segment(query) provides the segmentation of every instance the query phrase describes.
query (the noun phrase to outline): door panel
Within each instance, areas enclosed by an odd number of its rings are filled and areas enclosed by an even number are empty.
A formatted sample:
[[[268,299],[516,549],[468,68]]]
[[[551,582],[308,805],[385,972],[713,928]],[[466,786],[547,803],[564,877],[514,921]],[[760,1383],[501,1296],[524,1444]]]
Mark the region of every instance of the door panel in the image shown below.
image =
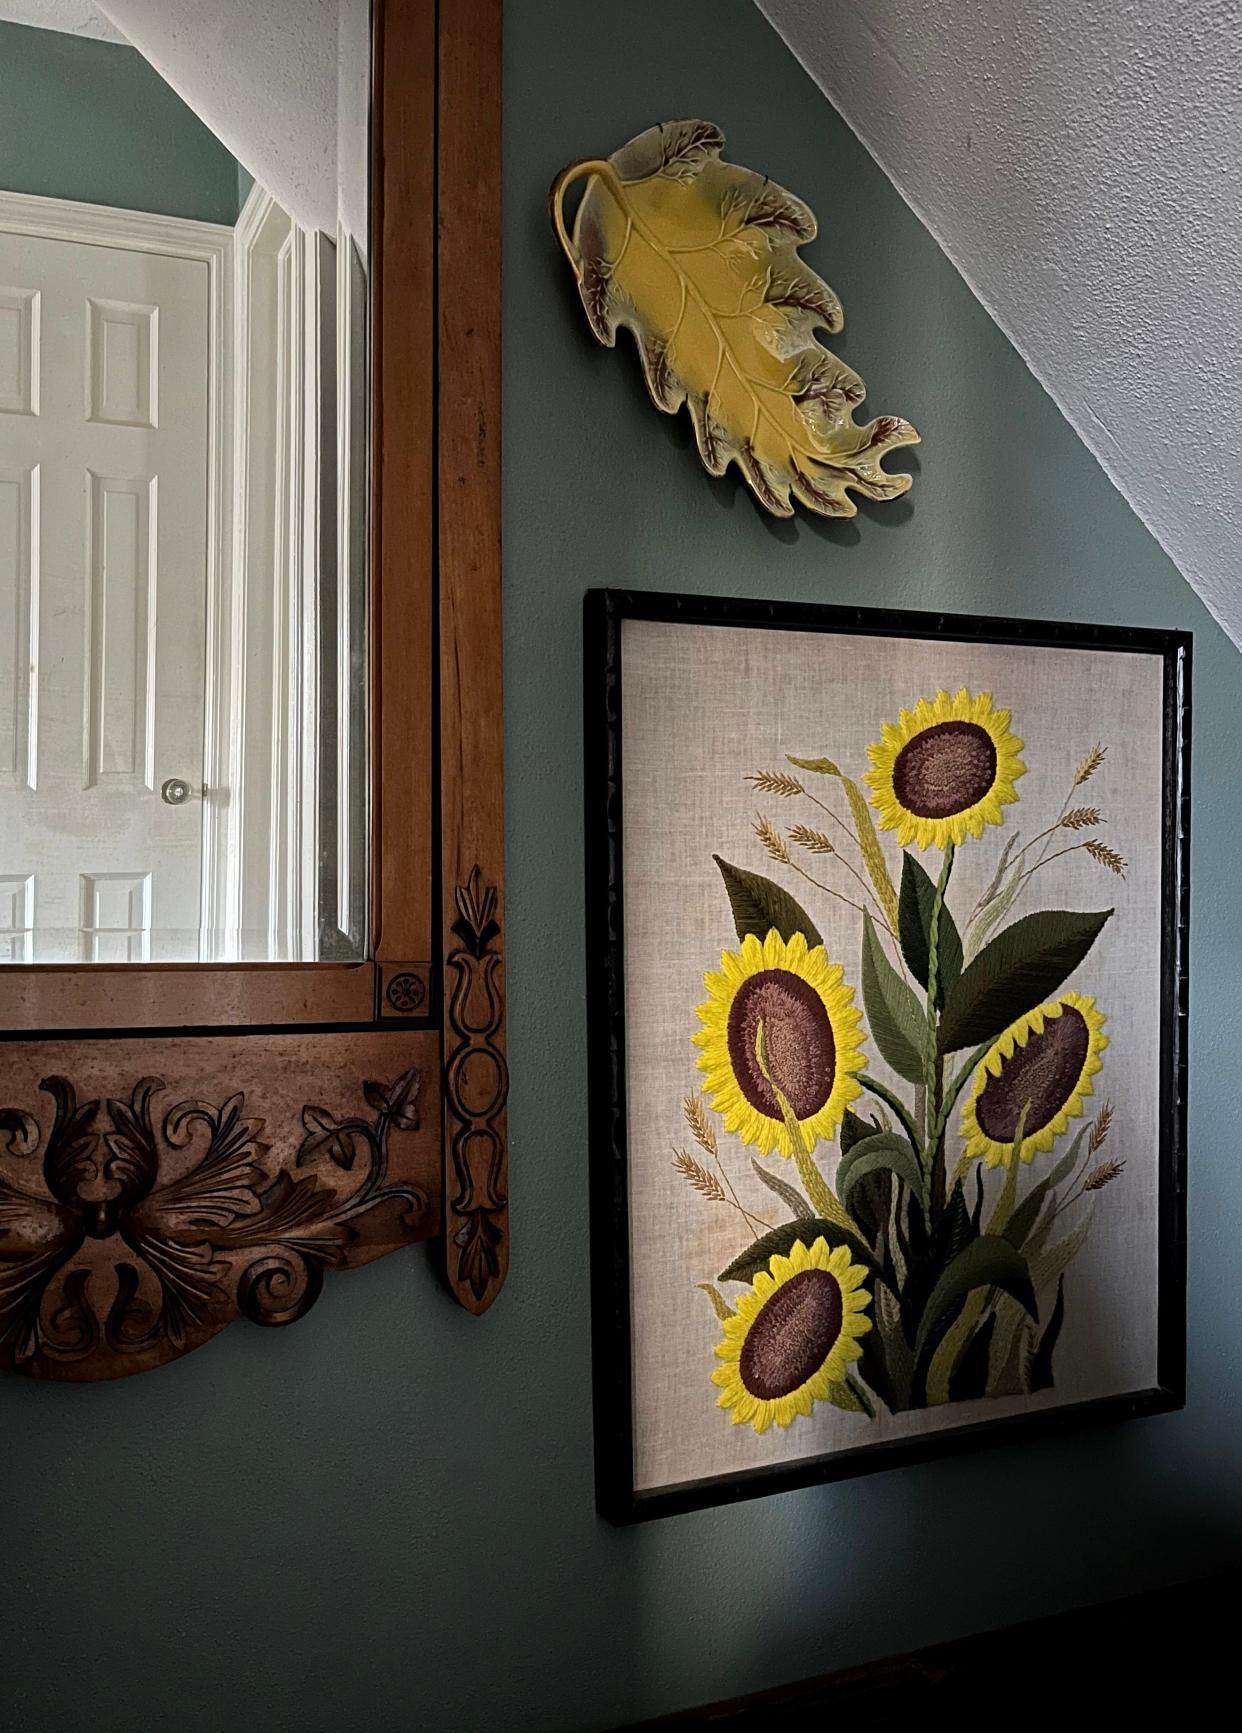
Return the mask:
[[[29,961],[196,960],[200,951],[205,622],[207,549],[208,269],[204,262],[106,246],[0,232],[0,625],[7,643],[0,651],[0,918],[0,947],[24,946]],[[191,798],[171,805],[160,794],[169,778],[189,784]]]

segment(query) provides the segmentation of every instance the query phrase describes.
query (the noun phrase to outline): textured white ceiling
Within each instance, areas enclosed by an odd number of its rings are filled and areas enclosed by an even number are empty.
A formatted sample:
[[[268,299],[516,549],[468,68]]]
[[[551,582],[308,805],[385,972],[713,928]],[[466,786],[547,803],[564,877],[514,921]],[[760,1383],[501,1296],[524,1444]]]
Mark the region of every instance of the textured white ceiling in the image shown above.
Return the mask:
[[[799,0],[756,1],[946,251],[1130,502],[1236,641],[1242,644],[1242,0]],[[1089,579],[1092,549],[1082,547],[1082,573]]]
[[[90,0],[0,0],[0,21],[14,22],[66,33],[123,43],[126,39]]]
[[[338,97],[347,94],[352,105],[343,116],[341,151],[354,150],[360,123],[365,163],[368,0],[100,0],[105,13],[247,169],[300,223],[334,233],[338,206]],[[346,40],[361,36],[363,82],[346,80],[343,50]]]

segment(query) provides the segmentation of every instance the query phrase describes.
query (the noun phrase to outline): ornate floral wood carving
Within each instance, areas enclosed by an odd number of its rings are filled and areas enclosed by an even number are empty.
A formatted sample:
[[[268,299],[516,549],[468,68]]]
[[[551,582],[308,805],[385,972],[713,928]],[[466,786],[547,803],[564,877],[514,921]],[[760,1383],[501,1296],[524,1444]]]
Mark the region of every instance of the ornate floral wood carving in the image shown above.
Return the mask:
[[[448,1165],[445,1183],[450,1282],[462,1303],[475,1312],[485,1310],[500,1289],[507,1266],[507,1172],[505,1120],[508,1085],[507,1065],[503,1046],[504,998],[498,894],[476,864],[455,894],[457,917],[450,930],[459,943],[447,952],[447,976],[445,1100]]]
[[[268,1326],[302,1318],[321,1293],[324,1271],[358,1264],[434,1231],[438,1213],[420,1163],[398,1158],[423,1124],[423,1085],[419,1067],[410,1065],[389,1082],[363,1081],[358,1111],[310,1101],[290,1125],[265,1123],[240,1090],[217,1103],[169,1089],[160,1077],[141,1076],[121,1099],[53,1072],[38,1082],[47,1104],[0,1108],[0,1365],[37,1376],[79,1380],[124,1375],[177,1357],[204,1342],[238,1315]],[[435,1137],[435,1089],[429,1105]]]

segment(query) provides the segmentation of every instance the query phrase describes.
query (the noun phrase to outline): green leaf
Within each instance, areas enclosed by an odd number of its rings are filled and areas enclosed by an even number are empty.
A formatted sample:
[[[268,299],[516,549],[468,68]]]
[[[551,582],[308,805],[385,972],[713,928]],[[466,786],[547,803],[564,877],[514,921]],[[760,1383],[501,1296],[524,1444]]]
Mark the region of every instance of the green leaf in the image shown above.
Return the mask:
[[[998,1287],[1011,1296],[1034,1318],[1038,1315],[1036,1300],[1025,1258],[1005,1239],[991,1235],[984,1235],[971,1241],[949,1264],[937,1281],[924,1308],[915,1343],[915,1362],[922,1362],[951,1322],[958,1306],[973,1289],[983,1286]]]
[[[1079,1130],[1068,1152],[1046,1177],[1033,1188],[1014,1211],[1004,1230],[1004,1237],[1020,1250],[1037,1220],[1048,1192],[1068,1178],[1077,1165],[1081,1143],[1089,1128],[1085,1123]]]
[[[1026,1386],[1032,1392],[1053,1388],[1054,1382],[1052,1364],[1053,1353],[1061,1331],[1064,1315],[1064,1274],[1058,1279],[1057,1296],[1052,1314],[1031,1360]]]
[[[800,1191],[795,1187],[764,1166],[757,1160],[752,1158],[752,1166],[758,1179],[784,1203],[796,1220],[809,1221],[814,1220],[814,1212]]]
[[[898,900],[882,849],[877,836],[866,797],[860,787],[828,758],[807,759],[787,755],[787,761],[803,770],[836,778],[841,782],[849,806],[860,851],[887,921],[895,929],[898,916]]]
[[[846,1154],[855,1143],[881,1129],[879,1125],[871,1121],[865,1120],[846,1107],[839,1134],[841,1154]]]
[[[828,1385],[828,1399],[835,1406],[847,1412],[864,1414],[871,1419],[875,1419],[875,1412],[858,1387],[847,1379]]]
[[[923,1181],[917,1157],[907,1140],[894,1132],[874,1134],[857,1142],[841,1160],[836,1175],[837,1190],[844,1206],[849,1210],[851,1192],[866,1175],[882,1170],[891,1171],[904,1181],[918,1197],[922,1197]]]
[[[874,1327],[863,1340],[863,1354],[859,1366],[871,1386],[894,1413],[907,1406],[914,1367],[912,1354],[902,1327],[900,1303],[886,1283],[876,1283],[873,1294]]]
[[[768,1269],[770,1260],[775,1254],[787,1255],[796,1241],[800,1240],[809,1248],[821,1237],[831,1249],[845,1244],[853,1260],[861,1264],[873,1275],[879,1272],[872,1254],[854,1233],[848,1232],[838,1223],[820,1219],[783,1223],[763,1235],[720,1272],[719,1281],[751,1282],[760,1271]]]
[[[936,891],[935,884],[911,851],[904,851],[899,904],[899,935],[904,957],[913,976],[926,991],[929,975],[930,926]],[[949,993],[961,974],[963,958],[962,940],[948,905],[942,905],[938,928],[938,977],[937,1008],[942,1010]]]
[[[762,943],[772,928],[787,942],[797,933],[803,934],[810,949],[822,944],[821,935],[803,908],[784,888],[764,876],[733,865],[715,854],[714,859],[721,873],[729,899],[739,942],[751,933]]]
[[[1089,1234],[1092,1219],[1089,1214],[1084,1216],[1074,1229],[1054,1245],[1042,1251],[1030,1265],[1031,1280],[1036,1292],[1042,1291],[1061,1276],[1082,1248]]]
[[[905,1081],[918,1084],[924,1077],[923,1049],[928,1037],[926,1016],[912,990],[893,967],[884,951],[869,913],[864,912],[861,976],[863,1000],[870,1033],[886,1063]]]
[[[949,1399],[956,1402],[984,1397],[987,1393],[990,1346],[995,1324],[995,1314],[990,1314],[980,1328],[974,1333],[952,1372],[949,1383]]]
[[[708,1296],[718,1320],[722,1322],[736,1315],[712,1283],[700,1283],[695,1285]]]
[[[1022,862],[1019,857],[1010,869],[1004,883],[983,903],[967,931],[965,945],[965,959],[968,964],[980,951],[994,929],[1007,914],[1024,882]]]
[[[786,763],[797,764],[798,769],[810,769],[818,776],[841,776],[840,766],[829,759],[794,759],[792,752],[785,752]]]
[[[1096,912],[1041,911],[1023,917],[1001,932],[965,969],[946,999],[938,1036],[942,1054],[993,1040],[1018,1018],[1051,997],[1086,956],[1113,911]]]
[[[1001,1298],[997,1306],[998,1323],[991,1354],[993,1394],[1015,1394],[1027,1390],[1026,1374],[1029,1369],[1031,1325],[1021,1309],[1007,1298]],[[1049,1214],[1030,1236],[1024,1249],[1034,1289],[1038,1295],[1059,1279],[1085,1243],[1091,1223],[1090,1215],[1085,1216],[1068,1235],[1048,1251],[1043,1247],[1054,1221]]]

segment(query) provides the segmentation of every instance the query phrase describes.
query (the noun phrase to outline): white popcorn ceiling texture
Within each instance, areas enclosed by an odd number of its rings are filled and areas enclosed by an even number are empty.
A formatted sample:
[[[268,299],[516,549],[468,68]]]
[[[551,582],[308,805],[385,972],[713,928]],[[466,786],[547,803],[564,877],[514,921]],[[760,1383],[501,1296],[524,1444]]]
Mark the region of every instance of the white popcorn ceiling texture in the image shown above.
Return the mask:
[[[759,0],[757,4],[943,248],[1131,505],[1236,642],[1242,639],[1242,0],[1114,0],[1090,7],[1068,0]]]

